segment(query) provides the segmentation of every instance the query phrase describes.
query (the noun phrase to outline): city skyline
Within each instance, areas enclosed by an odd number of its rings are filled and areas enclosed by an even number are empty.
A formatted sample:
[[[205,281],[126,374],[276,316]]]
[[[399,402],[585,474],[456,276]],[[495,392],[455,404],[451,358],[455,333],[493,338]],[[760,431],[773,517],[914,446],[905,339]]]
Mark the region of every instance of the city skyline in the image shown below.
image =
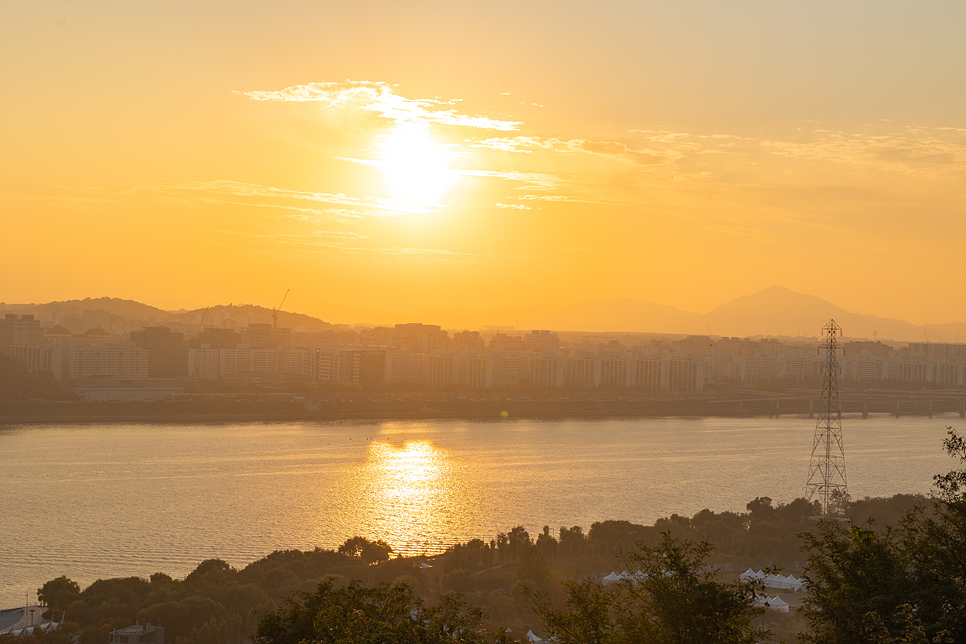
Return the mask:
[[[966,236],[963,187],[966,153],[963,78],[966,47],[961,36],[964,7],[954,4],[909,5],[889,2],[875,7],[755,3],[738,6],[614,4],[590,13],[575,5],[477,7],[280,5],[269,17],[252,7],[11,5],[4,7],[0,53],[6,71],[1,113],[5,154],[0,163],[0,206],[3,212],[2,269],[18,278],[3,281],[2,301],[62,300],[80,291],[147,299],[169,310],[205,306],[204,293],[221,292],[227,301],[274,303],[289,286],[294,307],[320,317],[367,319],[388,311],[411,319],[443,300],[452,310],[495,310],[626,297],[702,312],[776,283],[842,303],[843,307],[921,324],[966,320],[966,277],[960,248]],[[364,36],[339,26],[365,24]]]

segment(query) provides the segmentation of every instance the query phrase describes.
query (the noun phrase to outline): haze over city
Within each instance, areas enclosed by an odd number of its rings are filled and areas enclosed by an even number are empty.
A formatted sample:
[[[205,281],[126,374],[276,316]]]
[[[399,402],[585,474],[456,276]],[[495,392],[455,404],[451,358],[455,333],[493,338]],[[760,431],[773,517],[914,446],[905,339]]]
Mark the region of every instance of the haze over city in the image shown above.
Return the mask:
[[[589,11],[581,4],[492,4],[485,13],[472,5],[411,4],[403,12],[380,6],[284,3],[269,12],[255,6],[15,4],[3,7],[1,55],[5,61],[0,199],[4,224],[2,301],[37,302],[105,295],[148,302],[165,309],[202,308],[212,301],[274,303],[289,286],[297,311],[347,322],[458,318],[460,311],[488,311],[619,298],[638,299],[700,313],[776,284],[820,297],[850,310],[923,324],[966,321],[964,181],[963,61],[966,57],[957,5],[751,3],[720,5],[608,3]]]

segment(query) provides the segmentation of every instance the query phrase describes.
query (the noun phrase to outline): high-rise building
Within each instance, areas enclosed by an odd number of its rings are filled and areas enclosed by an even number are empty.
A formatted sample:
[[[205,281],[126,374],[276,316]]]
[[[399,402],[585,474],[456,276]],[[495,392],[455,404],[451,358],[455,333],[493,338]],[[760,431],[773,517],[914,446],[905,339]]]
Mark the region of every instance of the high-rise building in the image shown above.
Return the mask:
[[[138,331],[132,331],[131,339],[136,347],[147,349],[149,353],[149,366],[147,376],[153,378],[182,377],[188,375],[188,348],[183,333],[172,332],[169,327],[145,327]]]
[[[40,321],[35,319],[33,315],[19,315],[8,312],[0,321],[0,351],[6,352],[7,347],[13,345],[32,345],[39,344],[43,339],[43,331]]]

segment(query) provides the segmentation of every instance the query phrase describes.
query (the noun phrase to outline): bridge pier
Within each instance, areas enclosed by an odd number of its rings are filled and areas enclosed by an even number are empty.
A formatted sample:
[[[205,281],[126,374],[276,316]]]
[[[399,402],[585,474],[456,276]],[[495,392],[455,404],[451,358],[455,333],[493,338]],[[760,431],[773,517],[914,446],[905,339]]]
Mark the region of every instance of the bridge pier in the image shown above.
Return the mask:
[[[775,403],[775,419],[779,418],[780,412],[780,401],[776,400]]]
[[[895,401],[894,410],[894,414],[896,418],[900,418],[899,407],[899,401],[898,397]]]
[[[809,402],[809,411],[808,416],[810,419],[813,418],[814,414],[814,400],[810,399]]]
[[[862,411],[862,417],[863,419],[867,419],[869,414],[869,403],[867,400],[863,402]]]
[[[965,398],[960,401],[960,408],[959,413],[960,417],[965,418],[966,418],[966,398]]]
[[[928,402],[928,417],[931,418],[933,417],[933,410],[934,404],[932,399],[931,398]]]

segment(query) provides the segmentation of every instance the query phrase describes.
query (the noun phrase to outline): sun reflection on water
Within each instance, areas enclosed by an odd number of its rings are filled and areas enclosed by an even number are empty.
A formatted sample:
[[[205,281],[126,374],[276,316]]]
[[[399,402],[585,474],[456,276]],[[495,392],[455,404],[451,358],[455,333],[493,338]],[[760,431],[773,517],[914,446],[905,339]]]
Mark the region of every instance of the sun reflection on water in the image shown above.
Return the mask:
[[[384,539],[400,553],[434,552],[460,534],[465,523],[468,502],[465,483],[461,479],[462,467],[453,460],[448,453],[426,440],[412,440],[399,445],[384,441],[374,441],[368,447],[364,462],[359,465],[345,487],[345,507],[350,508],[351,522],[346,525],[347,537],[356,535]]]

